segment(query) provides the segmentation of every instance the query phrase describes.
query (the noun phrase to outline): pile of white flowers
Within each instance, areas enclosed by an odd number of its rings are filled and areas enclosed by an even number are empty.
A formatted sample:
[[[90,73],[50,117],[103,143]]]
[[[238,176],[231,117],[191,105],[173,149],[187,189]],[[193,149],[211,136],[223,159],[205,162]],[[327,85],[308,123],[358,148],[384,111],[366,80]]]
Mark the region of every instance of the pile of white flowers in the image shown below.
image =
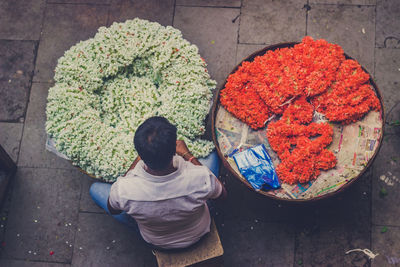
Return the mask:
[[[135,19],[120,23],[114,23],[109,28],[101,27],[94,38],[81,42],[72,47],[59,60],[55,72],[55,85],[49,91],[46,113],[47,117],[46,128],[47,132],[54,140],[59,151],[65,154],[77,165],[90,174],[108,181],[113,181],[127,170],[137,154],[134,148],[133,139],[136,128],[146,119],[154,115],[163,116],[178,127],[178,139],[183,139],[196,157],[205,157],[215,148],[211,141],[198,139],[205,131],[204,120],[209,111],[212,92],[216,85],[215,81],[211,80],[204,61],[200,56],[196,46],[183,39],[180,31],[170,26],[164,27],[157,23],[139,19]]]

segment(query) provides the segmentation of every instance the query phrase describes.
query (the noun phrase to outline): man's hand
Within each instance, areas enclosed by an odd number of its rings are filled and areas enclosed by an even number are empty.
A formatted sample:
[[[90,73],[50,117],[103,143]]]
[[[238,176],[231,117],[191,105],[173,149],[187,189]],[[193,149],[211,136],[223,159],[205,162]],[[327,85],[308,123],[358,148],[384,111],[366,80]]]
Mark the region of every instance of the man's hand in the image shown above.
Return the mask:
[[[195,165],[202,165],[191,153],[183,140],[177,140],[176,143],[176,153],[180,156],[184,158],[184,160],[189,161],[189,159],[191,163]]]
[[[183,140],[177,140],[176,143],[176,153],[179,155],[183,157],[183,155],[187,154],[191,153],[190,152],[187,146]]]

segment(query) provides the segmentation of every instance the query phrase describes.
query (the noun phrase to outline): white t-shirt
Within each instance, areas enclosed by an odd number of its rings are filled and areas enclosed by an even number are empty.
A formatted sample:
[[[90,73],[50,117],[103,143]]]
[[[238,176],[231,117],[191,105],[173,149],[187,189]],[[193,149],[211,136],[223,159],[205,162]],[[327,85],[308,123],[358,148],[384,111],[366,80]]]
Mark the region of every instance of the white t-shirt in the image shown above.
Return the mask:
[[[139,161],[134,169],[127,173],[126,177],[119,177],[112,186],[109,198],[110,205],[115,209],[126,211],[130,215],[136,220],[143,239],[147,242],[166,249],[186,247],[198,241],[202,236],[210,231],[210,216],[206,201],[218,197],[222,191],[222,187],[210,170],[204,166],[197,166],[179,156],[173,156],[173,166],[178,169],[169,175],[161,176],[155,176],[145,172],[143,160]]]

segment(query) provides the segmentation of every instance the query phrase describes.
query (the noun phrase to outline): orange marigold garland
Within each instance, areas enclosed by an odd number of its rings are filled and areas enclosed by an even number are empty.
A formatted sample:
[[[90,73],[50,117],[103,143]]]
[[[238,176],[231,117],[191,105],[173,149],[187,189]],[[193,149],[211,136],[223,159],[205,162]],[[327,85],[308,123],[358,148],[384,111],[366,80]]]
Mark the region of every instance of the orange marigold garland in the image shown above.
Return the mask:
[[[295,77],[303,89],[304,93],[307,97],[317,95],[325,91],[335,79],[337,69],[338,69],[342,61],[345,59],[343,49],[338,45],[329,43],[325,40],[314,40],[309,36],[303,38],[302,42],[294,46],[293,50],[294,50],[293,56],[295,57],[295,61],[298,67],[298,71],[295,73]]]
[[[303,183],[315,178],[320,174],[320,169],[328,170],[336,165],[336,158],[334,154],[325,148],[330,144],[332,140],[333,131],[330,125],[326,123],[312,123],[308,125],[303,125],[295,123],[288,124],[282,120],[275,122],[271,122],[268,128],[267,135],[270,144],[273,150],[276,151],[281,161],[277,168],[278,175],[282,182],[291,184],[299,182]],[[316,138],[311,140],[312,136]]]
[[[346,124],[357,121],[367,113],[371,109],[378,111],[380,110],[380,103],[369,83],[369,75],[363,71],[360,65],[355,60],[345,60],[338,69],[335,82],[327,91],[320,95],[313,98],[312,101],[317,110],[325,115],[331,121],[336,121],[346,123]]]
[[[256,92],[253,86],[248,82],[253,79],[251,70],[252,66],[250,62],[243,62],[236,72],[228,77],[225,87],[220,93],[220,102],[228,111],[247,124],[256,129],[264,127],[266,122],[270,115],[269,109]]]
[[[292,71],[296,66],[292,55],[289,48],[285,48],[283,49],[279,49],[275,51],[269,51],[264,56],[255,58],[254,62],[251,64],[257,66],[254,74],[254,78],[251,82],[257,93],[273,113],[281,115],[285,108],[285,104],[292,98],[302,94],[302,88],[298,86],[297,81],[293,75]]]
[[[312,120],[314,111],[314,107],[308,102],[307,101],[306,97],[302,96],[296,100],[291,104],[287,107],[281,118],[284,121],[288,124],[292,123],[305,124],[310,123]]]
[[[269,124],[267,134],[268,140],[273,150],[277,152],[281,162],[277,167],[277,173],[282,182],[293,184],[298,182],[303,183],[316,178],[320,173],[320,169],[328,170],[336,165],[336,158],[334,154],[325,148],[332,142],[333,131],[331,126],[326,123],[312,123],[305,125],[312,121],[312,116],[314,111],[312,105],[306,101],[305,97],[301,97],[288,106],[280,120]]]
[[[262,56],[256,57],[253,62],[243,62],[236,72],[230,75],[225,86],[221,91],[220,96],[221,104],[231,113],[254,129],[263,128],[271,115],[282,115],[279,121],[271,122],[268,127],[267,136],[273,150],[276,151],[281,161],[277,168],[278,177],[286,183],[306,182],[317,177],[321,170],[327,170],[336,166],[336,156],[326,148],[332,141],[333,130],[328,123],[310,123],[315,109],[323,114],[331,121],[346,123],[357,121],[372,109],[379,111],[381,107],[379,101],[369,83],[369,76],[355,60],[346,60],[342,49],[339,45],[331,44],[324,40],[314,40],[310,37],[304,37],[301,43],[289,48],[271,50]]]

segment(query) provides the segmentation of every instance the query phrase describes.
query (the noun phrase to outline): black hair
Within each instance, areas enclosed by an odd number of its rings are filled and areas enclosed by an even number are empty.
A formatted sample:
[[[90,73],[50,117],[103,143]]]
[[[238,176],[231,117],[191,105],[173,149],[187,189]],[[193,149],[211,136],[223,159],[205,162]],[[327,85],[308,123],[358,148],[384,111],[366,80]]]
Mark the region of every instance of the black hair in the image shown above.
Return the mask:
[[[135,132],[134,141],[135,148],[141,158],[148,167],[154,170],[163,170],[169,165],[176,151],[177,129],[174,125],[169,122],[166,118],[157,116],[149,118],[140,125]]]

